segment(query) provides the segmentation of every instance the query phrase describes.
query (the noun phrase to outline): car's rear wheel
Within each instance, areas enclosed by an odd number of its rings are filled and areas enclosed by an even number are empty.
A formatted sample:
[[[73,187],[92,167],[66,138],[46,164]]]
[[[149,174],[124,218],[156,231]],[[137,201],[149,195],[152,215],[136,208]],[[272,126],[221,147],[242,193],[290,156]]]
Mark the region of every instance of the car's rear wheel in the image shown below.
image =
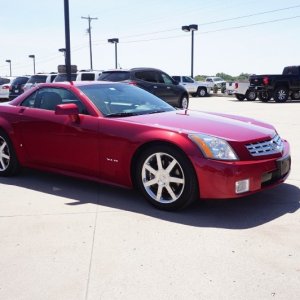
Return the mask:
[[[299,100],[300,98],[300,91],[296,92],[293,92],[291,95],[291,99],[294,100]]]
[[[175,148],[167,145],[157,145],[151,147],[142,153],[138,158],[135,176],[135,180],[138,188],[149,202],[157,208],[165,210],[175,210],[183,208],[193,202],[197,196],[198,186],[196,176],[191,163],[185,155]]]
[[[197,91],[198,98],[199,97],[205,97],[207,93],[207,89],[203,87],[199,87]]]
[[[240,101],[243,101],[245,99],[245,95],[241,94],[235,94],[236,99]]]
[[[273,97],[275,101],[280,103],[281,102],[285,102],[287,101],[289,96],[289,92],[288,88],[284,87],[279,87],[275,89]]]
[[[0,130],[0,176],[8,176],[15,175],[19,170],[19,163],[17,159],[16,155],[11,142],[8,136],[4,131]]]
[[[245,95],[247,100],[250,101],[255,101],[257,97],[257,93],[254,91],[249,91],[249,89],[246,93],[246,95]]]
[[[186,109],[187,109],[189,104],[189,100],[187,95],[184,95],[181,97],[180,104],[179,108]]]
[[[272,95],[271,93],[266,91],[261,91],[263,92],[259,92],[258,95],[259,100],[263,102],[267,102],[271,99]]]

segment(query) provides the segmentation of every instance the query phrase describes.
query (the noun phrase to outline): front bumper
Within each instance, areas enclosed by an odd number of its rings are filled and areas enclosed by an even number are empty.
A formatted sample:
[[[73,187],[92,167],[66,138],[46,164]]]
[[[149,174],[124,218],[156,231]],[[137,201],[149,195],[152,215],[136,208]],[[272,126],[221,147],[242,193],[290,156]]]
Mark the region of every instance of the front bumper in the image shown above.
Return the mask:
[[[229,161],[231,162],[204,159],[202,158],[196,159],[195,167],[199,185],[199,194],[200,198],[207,198],[222,199],[243,197],[277,185],[285,181],[289,174],[290,170],[290,150],[288,142],[284,141],[284,151],[281,158],[274,158],[246,161]],[[249,191],[242,193],[236,193],[236,183],[248,179],[249,181]]]

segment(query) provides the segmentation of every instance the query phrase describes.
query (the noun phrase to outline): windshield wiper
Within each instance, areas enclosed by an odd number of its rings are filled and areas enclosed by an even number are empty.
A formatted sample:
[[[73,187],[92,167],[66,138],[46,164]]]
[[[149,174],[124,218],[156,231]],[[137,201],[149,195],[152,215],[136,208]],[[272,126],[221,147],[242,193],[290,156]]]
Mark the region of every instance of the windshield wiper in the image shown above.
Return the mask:
[[[132,112],[123,112],[107,114],[106,117],[124,117],[140,115],[145,115],[149,114],[162,113],[167,111],[165,110],[155,110],[153,111],[148,111]]]
[[[120,112],[118,113],[111,113],[106,115],[106,117],[121,117],[134,116],[139,114],[140,113],[132,112]]]
[[[155,110],[153,111],[147,112],[147,114],[152,114],[159,113],[168,112],[165,110]]]

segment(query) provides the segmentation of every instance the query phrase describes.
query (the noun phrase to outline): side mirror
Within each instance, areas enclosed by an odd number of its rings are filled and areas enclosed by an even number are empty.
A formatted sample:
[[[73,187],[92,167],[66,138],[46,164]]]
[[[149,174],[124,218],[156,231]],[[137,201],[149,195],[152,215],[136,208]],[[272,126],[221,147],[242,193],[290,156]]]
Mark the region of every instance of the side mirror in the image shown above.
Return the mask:
[[[78,122],[79,120],[79,111],[77,105],[73,103],[69,103],[71,104],[60,104],[56,106],[55,110],[55,114],[58,115],[65,115],[70,117],[73,122]]]

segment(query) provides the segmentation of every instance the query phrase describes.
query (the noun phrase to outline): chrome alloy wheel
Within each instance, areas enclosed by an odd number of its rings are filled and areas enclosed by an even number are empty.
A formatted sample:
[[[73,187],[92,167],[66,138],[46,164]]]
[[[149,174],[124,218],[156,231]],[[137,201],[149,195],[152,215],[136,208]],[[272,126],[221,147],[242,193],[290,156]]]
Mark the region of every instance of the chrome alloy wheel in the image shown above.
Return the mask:
[[[167,204],[172,203],[179,199],[183,191],[185,186],[185,182],[184,173],[178,161],[172,156],[166,153],[160,152],[151,155],[146,159],[143,165],[142,170],[142,180],[145,190],[152,199],[158,202]]]
[[[8,168],[10,160],[10,155],[8,145],[6,141],[0,136],[0,171],[4,171]]]
[[[277,98],[278,96],[278,100],[283,101],[286,99],[287,95],[286,91],[284,89],[280,89],[277,93],[278,93]]]

